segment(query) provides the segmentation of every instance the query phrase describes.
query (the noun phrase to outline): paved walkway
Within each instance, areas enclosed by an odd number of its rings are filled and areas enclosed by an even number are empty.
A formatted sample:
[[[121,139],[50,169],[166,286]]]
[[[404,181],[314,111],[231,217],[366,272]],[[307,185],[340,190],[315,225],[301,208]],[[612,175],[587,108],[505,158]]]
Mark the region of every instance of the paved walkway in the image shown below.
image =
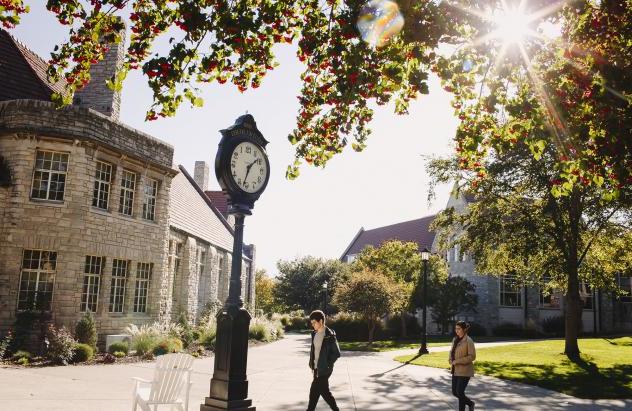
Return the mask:
[[[114,411],[131,409],[132,376],[151,378],[154,363],[124,365],[78,366],[21,369],[0,367],[0,411],[58,410],[71,411]],[[456,410],[456,402],[450,394],[450,377],[448,371],[396,363],[391,359],[396,353],[372,353],[344,352],[331,380],[332,389],[344,411],[385,411]],[[304,411],[311,376],[307,367],[310,336],[289,334],[283,341],[251,348],[249,358],[250,395],[259,411]],[[473,379],[468,392],[477,403],[477,410],[632,410],[632,401],[598,401],[582,400],[534,387],[481,376]],[[195,361],[189,411],[199,410],[199,405],[208,393],[213,364],[212,357]],[[328,409],[322,400],[317,410],[322,411]]]

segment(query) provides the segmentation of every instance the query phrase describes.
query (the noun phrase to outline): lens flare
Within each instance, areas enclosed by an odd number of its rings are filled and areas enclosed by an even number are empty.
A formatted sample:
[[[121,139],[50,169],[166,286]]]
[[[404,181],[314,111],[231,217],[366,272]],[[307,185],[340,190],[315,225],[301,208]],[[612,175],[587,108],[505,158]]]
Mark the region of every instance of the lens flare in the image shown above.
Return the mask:
[[[387,44],[389,40],[398,34],[402,29],[404,25],[404,19],[397,4],[393,1],[383,0],[371,0],[364,5],[360,12],[357,25],[363,40],[373,47],[379,48]]]

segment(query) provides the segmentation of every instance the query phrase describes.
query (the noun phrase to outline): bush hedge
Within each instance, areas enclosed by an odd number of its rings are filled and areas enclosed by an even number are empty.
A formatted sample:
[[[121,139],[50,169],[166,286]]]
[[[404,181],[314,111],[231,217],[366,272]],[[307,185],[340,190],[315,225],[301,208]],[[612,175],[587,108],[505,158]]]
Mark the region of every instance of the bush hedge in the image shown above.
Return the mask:
[[[93,348],[93,350],[96,350],[97,336],[96,324],[92,313],[88,311],[82,317],[77,323],[75,327],[75,338],[79,343],[86,344]]]
[[[117,341],[109,345],[107,351],[112,354],[116,352],[122,352],[126,354],[126,356],[129,352],[129,345],[127,342],[121,341]]]
[[[91,360],[94,356],[94,351],[93,347],[87,344],[79,343],[74,346],[73,362],[83,362]]]
[[[167,337],[158,342],[158,343],[154,348],[152,352],[156,356],[162,355],[170,353],[174,353],[181,352],[183,348],[183,343],[180,339],[173,337]]]

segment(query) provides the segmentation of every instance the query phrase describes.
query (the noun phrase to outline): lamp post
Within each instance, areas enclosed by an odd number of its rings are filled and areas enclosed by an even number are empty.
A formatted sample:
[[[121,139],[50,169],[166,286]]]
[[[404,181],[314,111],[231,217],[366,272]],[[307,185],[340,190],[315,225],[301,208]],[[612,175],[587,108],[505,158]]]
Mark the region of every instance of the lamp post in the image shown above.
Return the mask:
[[[326,314],[327,309],[328,285],[327,281],[325,281],[323,285],[324,293],[324,303],[323,312]]]
[[[430,257],[430,253],[428,249],[424,248],[421,253],[421,256],[423,264],[423,302],[422,325],[422,337],[421,346],[419,350],[419,355],[428,354],[429,352],[427,348],[427,265]]]

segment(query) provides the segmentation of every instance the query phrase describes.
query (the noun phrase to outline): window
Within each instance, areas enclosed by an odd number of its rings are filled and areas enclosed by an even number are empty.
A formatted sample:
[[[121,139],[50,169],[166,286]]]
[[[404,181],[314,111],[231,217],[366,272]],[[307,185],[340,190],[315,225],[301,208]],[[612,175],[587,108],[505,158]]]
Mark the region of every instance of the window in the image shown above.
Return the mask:
[[[105,257],[86,256],[82,294],[81,307],[82,312],[88,311],[95,312],[97,311],[100,282],[102,271],[105,261]]]
[[[155,212],[158,182],[155,180],[147,178],[144,184],[143,213],[143,218],[147,220],[154,221],[155,219]]]
[[[455,244],[453,249],[454,255],[453,260],[454,262],[458,262],[461,261],[460,254],[460,246],[459,244]]]
[[[110,296],[109,312],[116,313],[122,313],[124,308],[124,304],[126,285],[127,277],[129,269],[129,261],[114,259],[113,261],[111,285]]]
[[[169,260],[170,268],[172,272],[173,281],[172,286],[172,294],[175,298],[176,292],[177,277],[180,267],[181,260],[182,254],[182,244],[174,240],[169,240]]]
[[[65,188],[66,177],[68,166],[68,154],[59,152],[38,150],[36,154],[36,160],[32,187],[31,198],[36,199],[63,201]]]
[[[619,287],[625,294],[621,296],[619,300],[622,302],[626,302],[628,303],[632,302],[632,277],[628,276],[618,275],[618,281]]]
[[[136,174],[130,171],[124,170],[123,171],[121,182],[121,191],[119,207],[119,213],[126,215],[131,216],[133,212],[133,208],[134,194],[136,182]]]
[[[51,306],[56,266],[57,253],[52,251],[32,250],[24,250],[19,292],[18,301],[18,310],[36,310],[51,311]]]
[[[521,307],[521,286],[517,284],[515,276],[510,276],[508,275],[500,277],[500,305],[508,307]]]
[[[153,264],[149,263],[138,263],[137,268],[136,283],[134,299],[134,312],[141,313],[147,312],[148,293],[153,269]]]
[[[580,285],[580,299],[582,303],[582,309],[593,310],[593,290],[591,286],[587,283],[581,282]]]
[[[541,308],[560,308],[561,302],[561,294],[559,291],[547,289],[545,293],[544,287],[540,287],[539,296],[539,304]],[[543,278],[543,284],[548,284],[551,280],[550,276],[545,275]]]
[[[93,200],[92,205],[95,207],[106,210],[108,209],[110,190],[112,171],[112,166],[106,162],[96,161],[96,168],[93,195]]]
[[[198,246],[197,249],[197,254],[196,258],[197,266],[197,272],[199,277],[200,277],[204,274],[206,265],[207,255],[207,247],[205,246]]]

